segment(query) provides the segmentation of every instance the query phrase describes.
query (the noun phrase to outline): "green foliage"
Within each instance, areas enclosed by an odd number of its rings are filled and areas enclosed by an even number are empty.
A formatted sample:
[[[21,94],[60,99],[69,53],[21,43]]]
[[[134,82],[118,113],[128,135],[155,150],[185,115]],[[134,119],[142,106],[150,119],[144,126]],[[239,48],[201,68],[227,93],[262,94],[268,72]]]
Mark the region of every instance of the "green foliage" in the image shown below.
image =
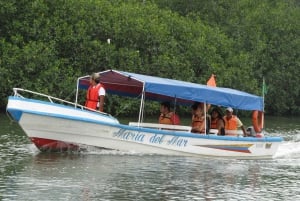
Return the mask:
[[[300,17],[299,2],[295,0],[281,0],[277,1],[265,0],[204,0],[200,1],[194,0],[183,1],[177,0],[170,1],[166,0],[154,0],[161,8],[168,9],[193,19],[200,18],[204,23],[221,30],[233,43],[228,43],[228,39],[225,44],[231,44],[225,48],[227,56],[220,58],[224,59],[224,64],[221,68],[224,74],[218,73],[218,85],[237,88],[261,95],[259,87],[262,87],[262,78],[265,77],[268,87],[268,93],[265,98],[266,112],[272,114],[299,115],[300,106],[299,101],[299,76],[300,52],[299,38],[300,32],[299,25]]]
[[[112,68],[122,70],[183,80],[205,84],[212,73],[216,74],[218,86],[234,88],[261,95],[262,80],[265,76],[268,89],[268,93],[265,98],[266,110],[269,114],[300,114],[299,93],[300,56],[299,25],[300,18],[299,5],[296,0],[281,0],[277,1],[267,0],[171,0],[133,0],[129,1],[117,0],[113,1],[103,0],[65,0],[50,1],[34,0],[30,1],[20,0],[0,0],[0,85],[1,89],[0,100],[0,107],[5,107],[7,98],[11,93],[13,87],[20,87],[74,101],[76,79],[80,76]],[[128,114],[138,106],[135,100],[125,100],[112,96],[108,96],[106,102],[106,111],[116,115]],[[150,109],[147,114],[156,114],[158,107],[156,103],[147,103]]]

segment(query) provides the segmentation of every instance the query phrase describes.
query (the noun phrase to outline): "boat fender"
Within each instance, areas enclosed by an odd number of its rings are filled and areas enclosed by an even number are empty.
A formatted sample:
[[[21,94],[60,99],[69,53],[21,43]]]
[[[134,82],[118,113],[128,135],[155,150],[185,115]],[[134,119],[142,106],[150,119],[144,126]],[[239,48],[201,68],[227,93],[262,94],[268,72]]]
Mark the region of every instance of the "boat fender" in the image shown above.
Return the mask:
[[[253,128],[256,133],[257,134],[261,134],[263,126],[263,113],[262,111],[254,110],[252,113],[252,122]]]

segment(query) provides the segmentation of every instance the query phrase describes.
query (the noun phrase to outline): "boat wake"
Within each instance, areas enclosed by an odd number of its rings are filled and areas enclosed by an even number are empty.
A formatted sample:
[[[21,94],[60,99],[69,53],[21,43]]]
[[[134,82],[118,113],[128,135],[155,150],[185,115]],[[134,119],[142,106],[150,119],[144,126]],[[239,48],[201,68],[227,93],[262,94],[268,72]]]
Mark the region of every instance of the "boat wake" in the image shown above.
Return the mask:
[[[47,152],[47,151],[44,153],[55,153],[53,154],[61,153],[65,155],[66,154],[73,154],[78,155],[76,154],[89,155],[142,155],[144,154],[132,151],[125,152],[123,151],[109,149],[96,147],[84,145],[80,145],[78,150],[73,151],[75,150],[66,151],[64,150],[60,152],[61,151],[53,152]],[[32,155],[40,155],[38,154],[43,153],[45,152],[41,152],[34,144],[25,144],[23,149],[25,150]]]
[[[275,158],[283,158],[296,159],[300,159],[300,134],[299,134],[297,139],[292,141],[287,141],[283,143],[280,145],[278,150],[274,157]]]
[[[80,151],[82,154],[95,155],[144,155],[144,154],[132,151],[126,151],[128,152],[122,151],[109,149],[96,147],[90,146],[80,146]]]

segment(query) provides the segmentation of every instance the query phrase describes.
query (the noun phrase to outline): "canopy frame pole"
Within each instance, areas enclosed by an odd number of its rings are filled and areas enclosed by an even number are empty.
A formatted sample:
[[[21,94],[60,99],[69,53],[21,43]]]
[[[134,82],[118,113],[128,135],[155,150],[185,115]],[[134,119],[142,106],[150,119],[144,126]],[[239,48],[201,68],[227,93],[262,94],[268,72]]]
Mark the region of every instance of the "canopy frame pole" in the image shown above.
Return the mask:
[[[77,107],[78,101],[79,85],[79,79],[81,78],[78,78],[77,81],[76,93],[75,102],[75,107]]]
[[[78,107],[76,106],[81,104],[78,104],[79,90],[80,80],[85,78],[89,78],[90,76],[91,75],[87,75],[85,76],[79,77],[77,80],[76,94],[75,101],[75,107]]]
[[[265,106],[265,102],[264,104],[265,99],[266,87],[265,81],[265,77],[263,75],[263,83],[262,96],[263,104],[262,102],[263,106],[263,110],[262,113],[263,111],[262,120],[262,133],[265,127],[264,122],[265,124],[264,120]]]
[[[138,127],[139,125],[139,124],[143,122],[143,118],[144,108],[145,95],[144,86],[143,84],[142,96],[141,94],[140,110],[139,112]]]
[[[204,106],[203,109],[205,120],[204,119],[205,127],[205,135],[207,135],[207,117],[206,106],[206,102],[204,102]]]

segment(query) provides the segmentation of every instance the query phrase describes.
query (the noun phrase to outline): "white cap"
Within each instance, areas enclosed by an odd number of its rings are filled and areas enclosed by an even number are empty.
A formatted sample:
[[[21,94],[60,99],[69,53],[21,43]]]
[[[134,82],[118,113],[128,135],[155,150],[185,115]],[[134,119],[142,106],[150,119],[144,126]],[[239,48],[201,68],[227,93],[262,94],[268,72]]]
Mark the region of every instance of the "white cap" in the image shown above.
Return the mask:
[[[225,109],[227,110],[225,111],[233,112],[233,109],[231,107],[229,107]]]

